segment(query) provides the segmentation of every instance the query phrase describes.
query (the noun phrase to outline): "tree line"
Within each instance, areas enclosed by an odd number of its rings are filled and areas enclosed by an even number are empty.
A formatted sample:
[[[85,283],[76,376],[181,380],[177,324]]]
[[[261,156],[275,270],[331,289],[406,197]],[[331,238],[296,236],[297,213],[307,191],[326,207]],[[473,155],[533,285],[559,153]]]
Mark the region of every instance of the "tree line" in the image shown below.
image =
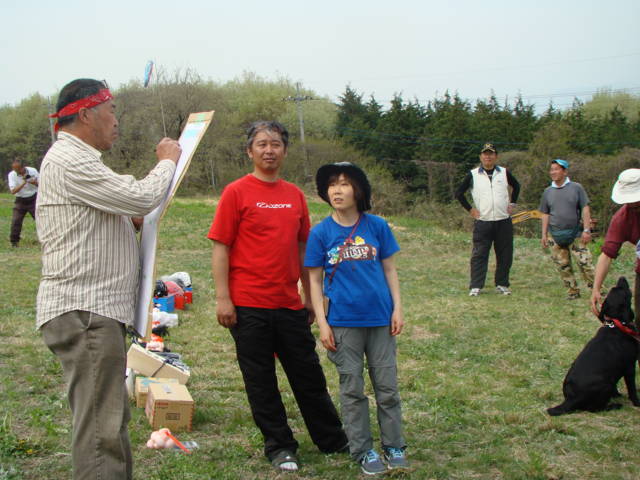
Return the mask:
[[[477,165],[480,146],[487,141],[496,145],[500,152],[500,162],[513,170],[523,186],[521,200],[527,208],[536,208],[542,191],[549,183],[547,171],[552,158],[565,158],[571,162],[570,176],[582,183],[592,195],[592,204],[603,222],[607,222],[613,211],[609,196],[611,186],[621,169],[640,166],[640,98],[629,94],[603,90],[594,95],[591,101],[584,103],[576,99],[571,108],[561,111],[551,104],[543,113],[537,114],[532,104],[526,104],[520,95],[512,102],[500,103],[495,95],[474,102],[448,92],[423,104],[415,100],[405,101],[400,94],[394,96],[388,109],[384,109],[372,94],[368,99],[348,85],[337,103],[336,136],[378,162],[416,198],[426,199],[430,202],[447,203],[452,201],[454,191],[467,170]]]
[[[525,104],[521,96],[517,96],[513,105],[506,101],[502,105],[493,94],[489,99],[479,99],[475,103],[448,92],[422,105],[416,100],[405,101],[401,95],[395,95],[388,110],[383,110],[373,95],[366,102],[361,95],[348,85],[338,104],[336,134],[346,142],[385,165],[397,179],[402,179],[411,190],[429,191],[427,169],[432,165],[451,163],[463,170],[471,168],[478,163],[478,147],[486,142],[494,143],[501,152],[514,151],[527,151],[549,139],[560,146],[556,156],[571,154],[614,155],[626,147],[640,148],[640,99],[621,93],[625,101],[625,112],[617,103],[617,94],[602,91],[593,101],[601,106],[596,111],[576,99],[572,107],[564,112],[557,109],[551,104],[543,114],[537,116],[533,105]],[[604,98],[610,98],[611,109],[603,109]]]
[[[548,162],[553,158],[566,158],[572,163],[571,176],[585,185],[601,218],[608,218],[611,209],[607,194],[620,169],[640,165],[640,97],[604,91],[585,104],[575,101],[571,108],[561,111],[552,105],[540,115],[520,97],[500,103],[495,96],[473,102],[448,92],[424,104],[395,95],[388,108],[384,108],[372,94],[368,99],[348,85],[336,104],[308,89],[299,92],[312,98],[303,104],[306,144],[304,149],[298,140],[298,122],[295,104],[284,99],[297,93],[295,84],[285,78],[268,80],[250,72],[224,84],[204,80],[193,70],[170,73],[160,71],[155,85],[145,89],[140,80],[133,80],[115,90],[120,139],[103,158],[115,171],[141,177],[155,164],[154,146],[163,135],[161,103],[168,135],[177,138],[190,112],[216,110],[214,121],[197,150],[181,189],[182,194],[219,193],[226,184],[249,171],[251,167],[245,153],[244,134],[249,124],[258,119],[276,119],[288,126],[293,139],[283,175],[313,192],[313,174],[321,164],[338,161],[351,161],[363,165],[372,177],[376,208],[381,213],[407,212],[408,207],[422,213],[421,203],[451,203],[455,188],[466,171],[478,163],[478,151],[482,143],[490,141],[500,149],[500,162],[512,169],[523,185],[522,203],[534,207],[548,181]],[[47,115],[57,99],[35,94],[18,103],[0,107],[0,169],[5,180],[12,161],[18,158],[37,168],[51,142]]]

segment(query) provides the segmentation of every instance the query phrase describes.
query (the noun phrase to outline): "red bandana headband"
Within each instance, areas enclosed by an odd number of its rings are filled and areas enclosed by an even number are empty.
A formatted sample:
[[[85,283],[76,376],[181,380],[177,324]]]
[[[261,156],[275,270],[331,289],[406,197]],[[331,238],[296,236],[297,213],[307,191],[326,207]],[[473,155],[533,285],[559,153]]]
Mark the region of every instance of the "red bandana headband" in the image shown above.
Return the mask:
[[[65,117],[77,114],[81,108],[91,108],[113,99],[113,96],[108,88],[103,88],[97,93],[68,104],[56,113],[49,115],[49,118],[56,118]],[[58,125],[56,122],[55,130],[58,131]]]

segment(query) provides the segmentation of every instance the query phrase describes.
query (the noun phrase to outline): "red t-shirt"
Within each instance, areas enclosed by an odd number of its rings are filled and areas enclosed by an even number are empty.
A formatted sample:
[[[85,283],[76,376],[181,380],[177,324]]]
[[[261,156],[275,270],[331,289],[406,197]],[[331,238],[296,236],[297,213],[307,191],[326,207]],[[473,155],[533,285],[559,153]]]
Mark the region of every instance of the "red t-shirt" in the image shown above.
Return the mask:
[[[640,239],[640,213],[629,208],[628,205],[623,205],[613,216],[609,225],[601,251],[611,258],[617,258],[622,244],[626,241],[636,245]],[[637,259],[635,271],[640,274],[640,263]]]
[[[303,192],[293,184],[280,179],[275,182],[265,182],[249,174],[226,186],[219,201],[208,238],[229,246],[229,286],[231,299],[234,305],[239,306],[275,309],[286,308],[297,310],[303,308],[297,286],[300,275],[299,242],[306,242],[309,234],[310,224],[308,209]]]

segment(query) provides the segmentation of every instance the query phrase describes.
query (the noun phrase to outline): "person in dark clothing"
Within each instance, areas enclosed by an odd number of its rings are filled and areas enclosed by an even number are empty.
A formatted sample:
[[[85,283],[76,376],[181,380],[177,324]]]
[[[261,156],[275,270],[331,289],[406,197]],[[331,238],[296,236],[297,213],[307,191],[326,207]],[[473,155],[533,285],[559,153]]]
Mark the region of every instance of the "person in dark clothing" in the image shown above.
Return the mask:
[[[521,186],[513,175],[505,168],[497,165],[498,151],[492,143],[485,143],[480,154],[481,166],[472,169],[466,176],[456,191],[455,197],[474,219],[473,240],[473,247],[470,265],[470,289],[469,296],[478,296],[485,284],[489,252],[493,244],[496,257],[495,283],[497,292],[503,295],[511,295],[509,276],[513,254],[513,229],[510,215],[515,207]],[[470,189],[474,206],[469,203],[464,195]]]
[[[15,160],[12,164],[12,169],[8,176],[8,183],[11,194],[15,195],[15,200],[12,217],[10,237],[10,242],[13,247],[17,247],[20,240],[24,217],[29,213],[35,221],[39,173],[35,168],[27,167],[19,160]]]

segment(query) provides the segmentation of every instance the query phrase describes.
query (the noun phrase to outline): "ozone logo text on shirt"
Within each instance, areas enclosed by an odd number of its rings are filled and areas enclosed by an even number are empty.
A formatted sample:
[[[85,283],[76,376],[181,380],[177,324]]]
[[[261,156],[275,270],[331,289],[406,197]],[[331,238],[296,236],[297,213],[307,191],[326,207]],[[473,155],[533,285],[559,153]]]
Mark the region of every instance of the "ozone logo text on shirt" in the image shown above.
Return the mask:
[[[287,203],[281,204],[275,204],[263,202],[257,202],[256,205],[259,208],[266,208],[277,209],[288,208],[292,208],[292,204]]]

